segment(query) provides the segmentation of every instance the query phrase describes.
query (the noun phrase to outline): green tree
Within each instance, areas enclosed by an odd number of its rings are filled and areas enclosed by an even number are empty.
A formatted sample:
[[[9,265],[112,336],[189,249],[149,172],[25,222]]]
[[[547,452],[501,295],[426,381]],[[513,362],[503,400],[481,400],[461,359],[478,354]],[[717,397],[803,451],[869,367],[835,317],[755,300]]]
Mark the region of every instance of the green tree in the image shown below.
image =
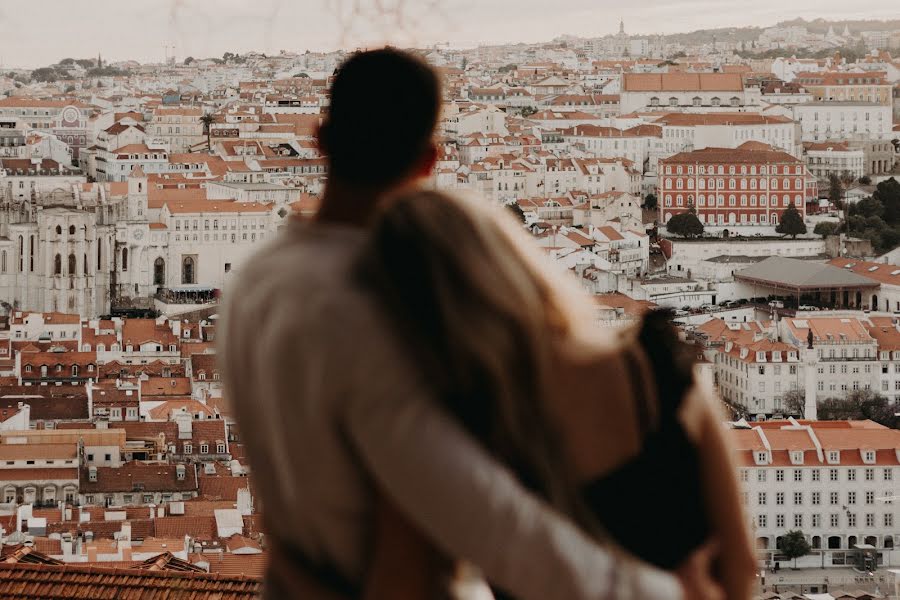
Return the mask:
[[[835,173],[829,173],[829,190],[828,197],[831,203],[840,208],[842,206],[843,196],[843,185],[839,176]]]
[[[821,235],[823,238],[835,234],[839,227],[839,223],[831,221],[824,221],[816,224],[816,225],[813,231],[816,235]]]
[[[793,239],[799,234],[805,234],[807,229],[802,216],[793,204],[790,204],[781,215],[781,219],[779,223],[776,227],[776,232],[785,235],[790,235]]]
[[[522,107],[521,114],[523,117],[527,117],[538,112],[536,108],[530,106]]]
[[[863,199],[856,203],[849,206],[848,209],[848,214],[853,215],[857,215],[865,217],[870,217],[874,216],[881,217],[884,213],[884,207],[881,201],[872,196]]]
[[[60,65],[71,65],[75,64],[75,60],[72,58],[65,58],[60,61],[59,62]]]
[[[189,65],[195,61],[194,57],[190,56],[189,56],[185,58],[183,62],[184,65]]]
[[[894,226],[900,224],[900,183],[893,177],[879,183],[872,197],[883,205],[883,218],[889,225]]]
[[[693,206],[689,206],[687,211],[676,215],[670,218],[666,225],[667,232],[686,238],[691,238],[702,235],[704,230],[704,226],[696,216],[696,212]]]
[[[508,65],[501,66],[498,70],[498,72],[503,73],[504,73],[517,70],[517,65],[513,64],[506,64]]]
[[[870,179],[872,178],[867,175],[862,175],[858,180],[859,183],[863,185],[870,185],[872,180]]]
[[[900,418],[894,415],[898,410],[898,406],[879,394],[870,389],[867,389],[850,391],[846,396],[827,398],[818,403],[817,415],[820,420],[871,420],[887,427],[896,428],[900,425]]]
[[[50,82],[57,81],[60,77],[59,73],[52,67],[42,67],[32,71],[31,76],[34,81],[41,82]]]
[[[211,113],[206,113],[201,116],[200,121],[203,125],[204,132],[207,137],[207,144],[208,152],[211,152],[211,125],[217,121],[217,117]]]
[[[658,206],[658,200],[656,195],[650,192],[645,198],[643,208],[650,210],[656,209]]]
[[[801,530],[791,530],[781,537],[781,553],[789,559],[794,559],[794,568],[796,568],[796,559],[807,555],[810,551],[811,547]]]
[[[92,59],[78,59],[74,62],[85,69],[89,69],[97,66],[96,60]]]
[[[790,415],[803,418],[805,413],[805,392],[800,389],[791,389],[783,395],[782,399],[786,412]]]
[[[308,74],[304,72],[300,72],[293,76],[296,78],[309,78],[309,76]]]

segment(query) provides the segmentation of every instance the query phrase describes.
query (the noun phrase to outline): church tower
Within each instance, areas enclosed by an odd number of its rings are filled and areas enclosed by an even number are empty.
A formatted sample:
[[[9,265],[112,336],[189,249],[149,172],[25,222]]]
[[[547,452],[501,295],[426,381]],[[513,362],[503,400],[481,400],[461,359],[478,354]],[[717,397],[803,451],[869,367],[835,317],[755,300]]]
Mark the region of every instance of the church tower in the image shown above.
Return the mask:
[[[805,386],[804,409],[804,419],[813,421],[817,420],[817,382],[816,378],[818,359],[817,353],[813,346],[813,336],[812,329],[809,329],[807,340],[807,347],[804,351],[805,375],[804,388]]]
[[[136,166],[129,176],[128,181],[127,214],[128,221],[146,221],[148,217],[147,213],[148,197],[148,179],[144,172],[140,166]]]

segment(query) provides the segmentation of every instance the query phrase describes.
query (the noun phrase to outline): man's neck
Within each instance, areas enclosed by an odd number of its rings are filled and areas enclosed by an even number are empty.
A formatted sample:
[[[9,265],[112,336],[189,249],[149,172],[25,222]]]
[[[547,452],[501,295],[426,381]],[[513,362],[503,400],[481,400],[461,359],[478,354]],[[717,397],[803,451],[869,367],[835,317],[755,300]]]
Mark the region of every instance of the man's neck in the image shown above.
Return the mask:
[[[370,222],[379,204],[388,191],[365,186],[355,186],[331,179],[326,186],[321,205],[316,217],[316,221],[326,223],[336,223],[359,226],[365,226]]]

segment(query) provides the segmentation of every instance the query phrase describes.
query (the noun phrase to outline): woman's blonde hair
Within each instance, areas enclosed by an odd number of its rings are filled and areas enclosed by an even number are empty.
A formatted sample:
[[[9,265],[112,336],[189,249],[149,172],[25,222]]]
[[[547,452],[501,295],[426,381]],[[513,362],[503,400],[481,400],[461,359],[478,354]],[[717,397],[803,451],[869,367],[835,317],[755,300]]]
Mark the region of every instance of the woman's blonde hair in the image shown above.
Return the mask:
[[[560,339],[591,328],[588,321],[593,318],[589,301],[573,282],[554,272],[551,263],[538,253],[510,212],[434,191],[418,191],[396,199],[379,215],[359,270],[414,351],[427,378],[447,406],[470,431],[516,471],[524,483],[546,497],[556,507],[574,517],[584,527],[592,527],[587,512],[581,506],[574,477],[567,470],[559,437],[546,412],[545,404],[554,349]]]

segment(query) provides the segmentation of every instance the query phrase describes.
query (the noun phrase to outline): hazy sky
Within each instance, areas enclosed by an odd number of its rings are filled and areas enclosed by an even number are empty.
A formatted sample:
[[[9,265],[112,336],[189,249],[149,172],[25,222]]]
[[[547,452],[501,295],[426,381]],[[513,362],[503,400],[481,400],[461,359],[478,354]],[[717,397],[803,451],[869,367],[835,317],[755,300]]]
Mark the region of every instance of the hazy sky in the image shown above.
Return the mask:
[[[78,58],[98,55],[113,61],[132,58],[143,62],[163,60],[166,44],[174,45],[177,58],[220,56],[226,51],[326,50],[386,42],[421,45],[447,41],[456,47],[487,43],[548,40],[565,33],[584,36],[596,36],[615,32],[622,17],[628,33],[673,33],[711,27],[756,25],[765,26],[791,18],[897,18],[898,10],[894,0],[627,0],[143,0],[31,0],[24,2],[0,2],[0,56],[3,66],[35,67],[50,64],[66,57]]]

